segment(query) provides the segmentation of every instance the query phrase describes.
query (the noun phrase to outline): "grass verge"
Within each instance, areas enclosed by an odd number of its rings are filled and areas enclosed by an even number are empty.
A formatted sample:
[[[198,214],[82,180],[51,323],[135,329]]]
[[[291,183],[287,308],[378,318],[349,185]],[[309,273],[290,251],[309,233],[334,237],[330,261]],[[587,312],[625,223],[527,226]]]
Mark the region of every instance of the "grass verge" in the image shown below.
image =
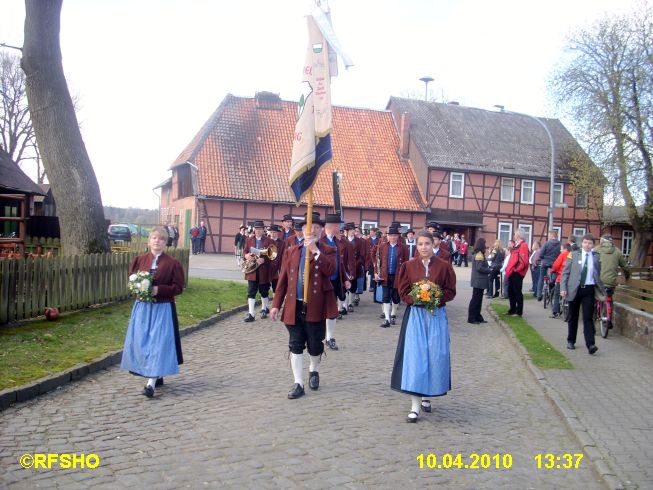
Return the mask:
[[[501,320],[509,326],[523,346],[525,347],[535,365],[540,368],[545,369],[573,369],[573,365],[563,354],[558,351],[548,342],[530,325],[522,317],[513,317],[506,315],[509,307],[506,303],[493,302],[491,306],[499,316]]]
[[[0,390],[21,385],[48,375],[62,371],[80,363],[91,361],[105,353],[122,348],[132,306],[132,301],[92,308],[63,315],[55,322],[37,320],[0,328]],[[219,302],[223,311],[245,303],[246,285],[230,281],[222,281],[194,278],[190,278],[188,286],[176,300],[180,327],[194,324],[215,314]]]

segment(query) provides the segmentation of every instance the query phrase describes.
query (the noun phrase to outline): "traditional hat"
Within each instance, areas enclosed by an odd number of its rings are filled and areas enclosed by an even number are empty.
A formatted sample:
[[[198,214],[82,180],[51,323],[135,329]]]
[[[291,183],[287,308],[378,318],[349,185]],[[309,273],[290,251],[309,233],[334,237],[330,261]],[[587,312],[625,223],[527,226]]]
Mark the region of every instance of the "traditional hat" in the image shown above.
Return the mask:
[[[431,227],[437,230],[440,230],[441,228],[440,224],[435,221],[429,221],[427,224],[427,228],[431,228]]]
[[[400,234],[399,229],[398,227],[391,226],[388,230],[388,235],[398,235]]]
[[[354,222],[349,222],[344,225],[344,230],[352,230],[356,227]]]
[[[399,228],[401,227],[401,223],[397,221],[392,221],[390,225],[391,228]]]
[[[253,223],[253,228],[264,228],[265,226],[263,221],[261,220],[255,220]]]
[[[301,231],[302,229],[303,223],[299,221],[298,221],[294,223],[293,229],[297,231]]]
[[[271,231],[280,232],[281,230],[281,229],[278,225],[274,224],[273,224],[269,226],[269,230]]]
[[[415,233],[413,229],[411,228],[410,228],[405,232],[408,233]]]
[[[442,234],[438,231],[437,230],[432,233],[434,238],[438,238],[438,239],[442,240]]]
[[[285,214],[282,219],[282,221],[293,221],[293,218],[291,214]]]
[[[325,223],[332,223],[341,224],[342,222],[341,216],[338,214],[326,214]]]
[[[324,221],[322,220],[319,212],[313,212],[312,215],[312,223],[314,224],[318,224],[322,226],[324,226]],[[304,213],[304,217],[300,222],[302,226],[306,224],[307,223],[307,219],[308,213]]]

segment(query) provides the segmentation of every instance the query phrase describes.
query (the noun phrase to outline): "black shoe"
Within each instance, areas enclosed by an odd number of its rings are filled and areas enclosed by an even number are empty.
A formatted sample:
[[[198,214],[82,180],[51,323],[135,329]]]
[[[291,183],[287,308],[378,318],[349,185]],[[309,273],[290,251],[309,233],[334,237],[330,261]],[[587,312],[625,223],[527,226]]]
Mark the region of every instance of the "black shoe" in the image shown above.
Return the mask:
[[[260,315],[261,319],[263,319],[267,318],[269,312],[265,309],[263,311],[262,309]]]
[[[340,315],[347,315],[348,313],[347,309],[343,307],[340,311]]]
[[[537,299],[538,302],[543,300],[543,296],[538,296]]]
[[[411,411],[408,416],[406,420],[409,423],[416,423],[419,415],[417,412]],[[414,418],[410,416],[414,414]]]
[[[575,348],[575,344],[571,342],[568,342],[567,345],[567,349],[572,350],[576,349]]]
[[[354,303],[354,306],[359,306],[360,300],[359,296],[357,294],[356,296],[353,303]]]
[[[349,304],[348,307],[348,312],[353,312],[354,310],[354,308],[352,304]]]
[[[379,317],[381,319],[385,319],[385,313],[381,313]]]
[[[390,324],[392,325],[396,325],[396,316],[391,316],[390,320]]]
[[[143,392],[142,394],[149,398],[153,398],[154,396],[154,388],[146,384],[143,390]]]
[[[159,387],[164,385],[164,381],[163,377],[160,377],[156,379],[155,387]]]
[[[477,321],[479,322],[477,323],[487,323],[489,322],[483,319],[481,319]]]
[[[480,322],[478,321],[469,321],[469,319],[467,323],[472,324],[480,324]]]
[[[380,326],[380,327],[385,328],[387,328],[391,326],[390,322],[386,320],[386,321],[383,322]]]
[[[328,347],[332,350],[339,350],[339,349],[336,343],[335,338],[331,338],[333,339],[329,339],[325,342]]]
[[[495,298],[499,297],[499,293],[495,293],[492,297],[493,298]]]
[[[596,345],[592,345],[588,347],[588,351],[590,355],[592,355],[596,353],[598,351],[598,347]]]
[[[309,372],[309,386],[311,390],[317,390],[319,387],[319,372]]]
[[[554,319],[559,317],[561,315],[558,313],[554,313],[548,317]]]
[[[249,314],[245,317],[244,322],[254,322],[255,320],[255,318],[250,314]]]
[[[428,413],[431,413],[432,409],[430,400],[422,400],[421,403],[421,410]]]
[[[295,399],[300,397],[304,395],[305,393],[303,386],[297,383],[295,383],[292,388],[288,395],[287,395],[289,399]]]
[[[342,320],[343,316],[342,313],[339,313],[337,318],[338,320]]]

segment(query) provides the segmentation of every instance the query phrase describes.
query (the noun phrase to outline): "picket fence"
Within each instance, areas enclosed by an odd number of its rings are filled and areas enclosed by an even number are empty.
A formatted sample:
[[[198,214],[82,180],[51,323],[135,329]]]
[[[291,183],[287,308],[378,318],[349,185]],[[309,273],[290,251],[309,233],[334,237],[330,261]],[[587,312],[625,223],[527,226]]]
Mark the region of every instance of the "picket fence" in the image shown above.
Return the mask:
[[[127,284],[128,268],[133,258],[138,255],[135,251],[125,253],[114,253],[92,254],[81,256],[60,256],[48,257],[42,256],[22,258],[0,258],[0,324],[33,318],[43,314],[45,307],[57,307],[62,312],[77,310],[89,306],[119,301],[129,298]],[[189,251],[184,249],[170,249],[165,252],[181,261],[187,282],[188,278]]]

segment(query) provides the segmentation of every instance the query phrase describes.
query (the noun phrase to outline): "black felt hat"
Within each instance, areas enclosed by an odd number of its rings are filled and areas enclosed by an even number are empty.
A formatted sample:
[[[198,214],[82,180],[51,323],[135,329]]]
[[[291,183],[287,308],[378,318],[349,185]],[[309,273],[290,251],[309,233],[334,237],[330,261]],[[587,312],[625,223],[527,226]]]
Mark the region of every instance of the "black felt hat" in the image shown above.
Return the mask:
[[[253,223],[253,228],[265,228],[264,222],[261,220],[255,220]]]
[[[282,219],[282,221],[293,221],[293,218],[291,214],[285,214]]]
[[[349,222],[344,225],[344,230],[352,230],[356,228],[356,226],[354,222]]]
[[[269,230],[271,231],[280,232],[281,230],[281,229],[278,225],[274,224],[273,224],[269,226]]]
[[[326,214],[325,223],[341,224],[342,220],[339,214]]]
[[[391,226],[388,230],[388,235],[398,235],[400,234],[399,229],[398,227]]]
[[[324,226],[324,222],[321,218],[320,213],[314,211],[312,214],[312,220],[311,220],[313,224],[318,224],[322,226]],[[308,213],[305,213],[301,223],[302,226],[306,224],[307,223],[307,219]]]

